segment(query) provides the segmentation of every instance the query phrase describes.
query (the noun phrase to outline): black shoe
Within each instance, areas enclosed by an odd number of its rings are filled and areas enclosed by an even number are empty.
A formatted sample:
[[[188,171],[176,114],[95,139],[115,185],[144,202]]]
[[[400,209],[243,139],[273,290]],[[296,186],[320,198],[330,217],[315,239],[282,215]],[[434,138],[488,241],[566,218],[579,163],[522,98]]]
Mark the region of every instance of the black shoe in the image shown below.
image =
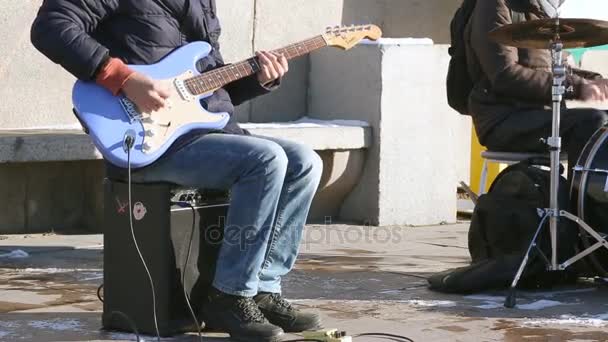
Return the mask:
[[[311,330],[317,330],[322,328],[320,317],[316,314],[312,313],[304,313],[291,306],[289,302],[282,298],[280,294],[272,293],[264,293],[262,292],[255,296],[254,299],[262,313],[271,323],[280,327],[286,332],[299,332]]]
[[[282,329],[269,323],[265,318],[252,298],[229,295],[212,288],[203,307],[206,325],[213,330],[220,330],[229,333],[233,340],[243,342],[272,342],[279,341],[283,333]]]

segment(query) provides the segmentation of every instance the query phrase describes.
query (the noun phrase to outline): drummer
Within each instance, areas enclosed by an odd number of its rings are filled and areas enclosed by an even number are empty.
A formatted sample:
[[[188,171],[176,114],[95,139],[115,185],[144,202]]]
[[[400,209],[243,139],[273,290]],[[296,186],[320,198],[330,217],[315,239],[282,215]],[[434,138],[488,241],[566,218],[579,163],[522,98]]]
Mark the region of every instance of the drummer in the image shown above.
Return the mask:
[[[465,37],[468,68],[475,85],[469,100],[471,114],[480,143],[491,150],[509,152],[547,152],[547,146],[539,140],[551,136],[552,118],[551,104],[552,94],[551,53],[547,50],[520,49],[495,43],[489,39],[488,32],[504,25],[543,18],[554,17],[563,0],[479,0],[466,30]],[[608,116],[604,111],[591,108],[562,110],[561,123],[562,148],[568,153],[569,166],[575,166],[580,153],[593,133],[608,121]],[[567,76],[565,98],[587,102],[608,100],[608,81],[601,78],[600,74],[574,69],[572,75]]]

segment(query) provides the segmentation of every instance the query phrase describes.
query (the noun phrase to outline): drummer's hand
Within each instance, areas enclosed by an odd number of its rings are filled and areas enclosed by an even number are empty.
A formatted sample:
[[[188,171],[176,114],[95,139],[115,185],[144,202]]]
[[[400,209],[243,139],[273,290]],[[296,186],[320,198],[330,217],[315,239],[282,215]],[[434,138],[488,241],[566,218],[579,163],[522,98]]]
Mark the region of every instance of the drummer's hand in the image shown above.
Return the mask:
[[[604,101],[608,101],[608,80],[603,80],[592,81],[588,81],[583,84],[581,88],[581,96],[580,100],[588,102]]]

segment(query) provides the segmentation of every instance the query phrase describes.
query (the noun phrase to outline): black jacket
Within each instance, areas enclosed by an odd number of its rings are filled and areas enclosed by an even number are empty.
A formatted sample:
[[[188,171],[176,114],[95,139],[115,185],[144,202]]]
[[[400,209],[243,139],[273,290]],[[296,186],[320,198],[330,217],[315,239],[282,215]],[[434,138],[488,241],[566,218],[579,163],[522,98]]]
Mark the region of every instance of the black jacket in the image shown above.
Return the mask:
[[[537,0],[484,0],[477,3],[471,18],[466,28],[465,39],[468,70],[475,84],[469,98],[469,106],[480,143],[486,146],[487,139],[493,129],[514,112],[551,110],[552,91],[553,83],[551,69],[552,64],[551,55],[548,50],[515,48],[493,42],[487,34],[494,29],[513,23],[513,12],[518,12],[525,16],[525,21],[535,20],[545,17]],[[595,79],[601,76],[592,72],[574,69],[572,75],[568,75],[565,82],[567,88],[572,86],[574,92],[565,95],[569,99],[579,99],[584,79]]]
[[[221,29],[215,13],[215,0],[44,0],[31,29],[31,41],[38,50],[81,80],[92,80],[100,68],[110,56],[119,58],[128,64],[151,64],[157,62],[176,48],[193,41],[208,41],[214,49],[210,56],[200,61],[197,66],[200,72],[215,68],[224,64],[219,48],[218,40]],[[234,106],[263,94],[269,91],[261,86],[254,75],[217,90],[214,95],[204,100],[203,104],[210,112],[226,112],[233,114]],[[231,118],[230,122],[223,131],[238,134],[244,133],[238,126],[235,119]]]

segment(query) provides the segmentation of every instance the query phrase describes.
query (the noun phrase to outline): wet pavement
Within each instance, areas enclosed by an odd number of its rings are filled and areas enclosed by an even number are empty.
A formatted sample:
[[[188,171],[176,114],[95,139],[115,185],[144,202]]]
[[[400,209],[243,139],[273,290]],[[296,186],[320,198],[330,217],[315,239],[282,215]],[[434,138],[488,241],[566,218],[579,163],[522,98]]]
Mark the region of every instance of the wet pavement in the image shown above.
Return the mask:
[[[533,292],[520,292],[517,309],[503,308],[504,292],[498,291],[467,296],[440,294],[427,290],[425,278],[432,273],[465,265],[469,262],[466,239],[468,224],[416,228],[402,227],[382,228],[342,225],[308,226],[297,267],[284,281],[284,294],[300,308],[320,311],[326,327],[345,330],[351,334],[381,332],[403,335],[417,341],[608,341],[608,289],[604,286],[582,281],[576,286]],[[0,341],[135,341],[135,335],[100,331],[102,304],[97,298],[96,291],[103,279],[103,238],[99,235],[49,235],[17,235],[0,237]],[[225,334],[205,333],[203,341],[229,341]],[[162,340],[174,341],[199,341],[195,335],[184,335]],[[354,341],[383,341],[368,336]],[[153,337],[145,337],[146,341],[154,341]]]

